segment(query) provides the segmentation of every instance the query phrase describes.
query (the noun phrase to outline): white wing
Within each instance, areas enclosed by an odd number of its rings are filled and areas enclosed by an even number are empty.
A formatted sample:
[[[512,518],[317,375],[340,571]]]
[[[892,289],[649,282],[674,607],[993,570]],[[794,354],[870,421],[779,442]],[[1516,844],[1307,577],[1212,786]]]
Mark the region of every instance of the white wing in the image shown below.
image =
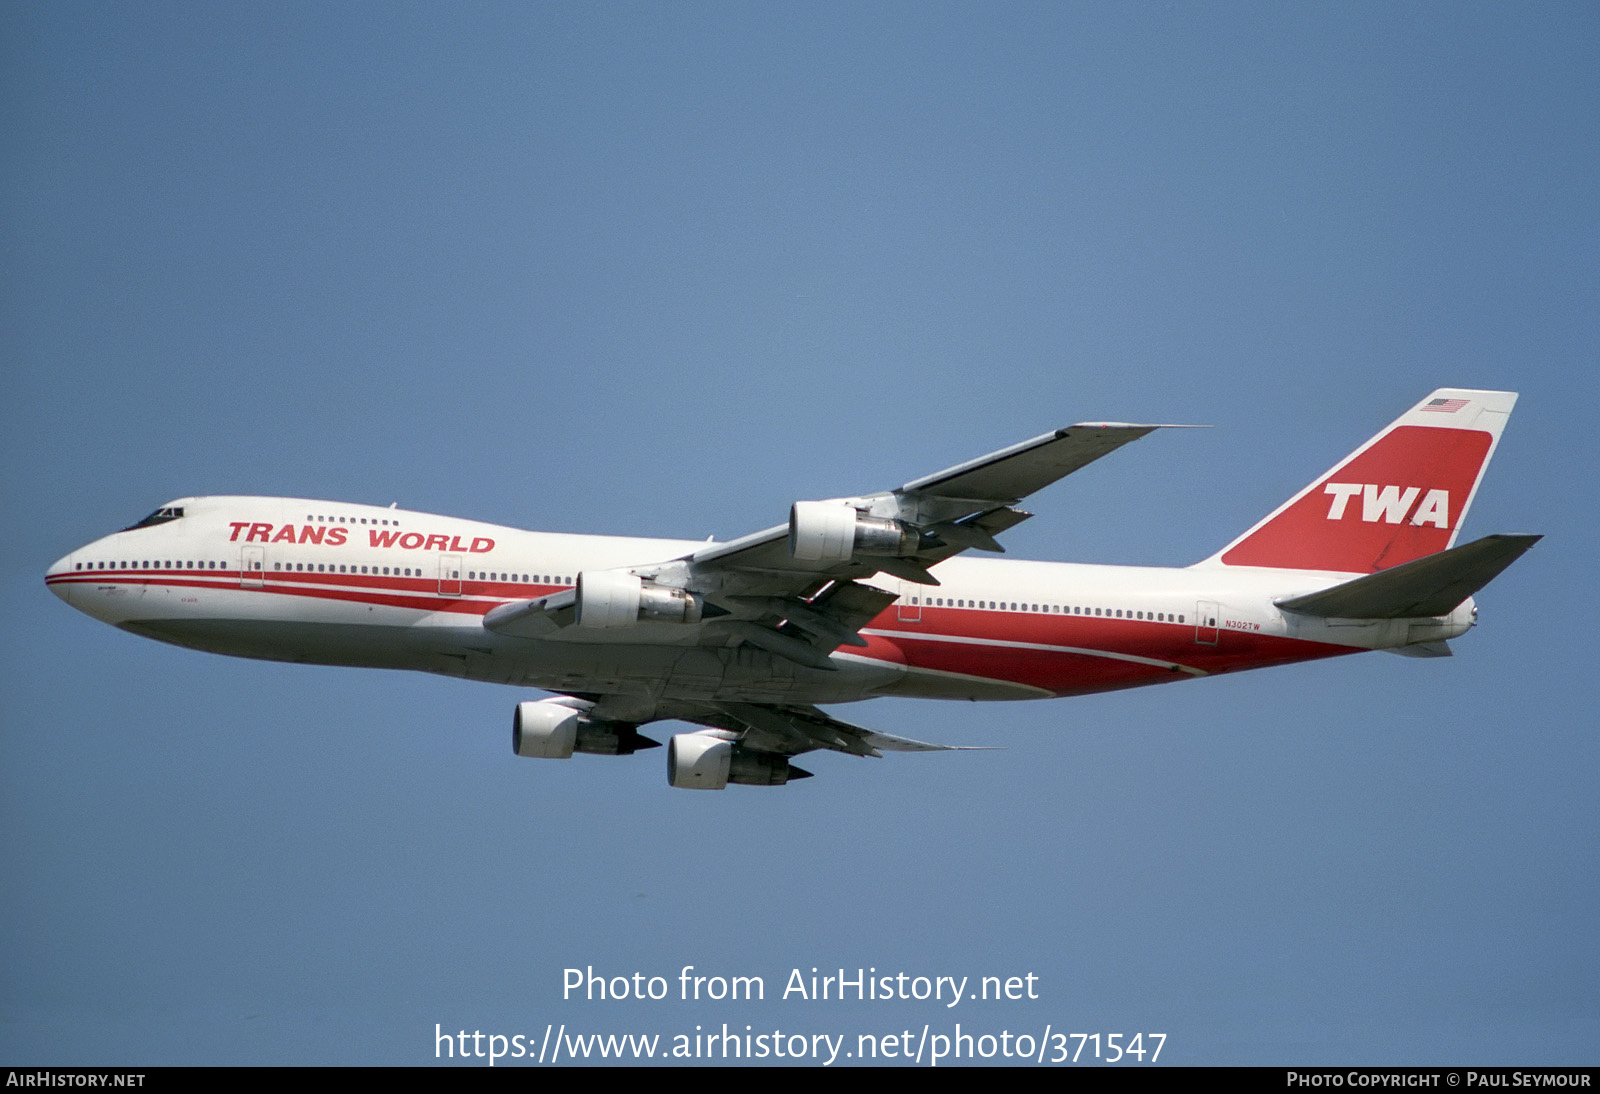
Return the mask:
[[[622,570],[580,574],[577,589],[495,607],[484,618],[484,626],[503,635],[555,640],[609,630],[618,641],[682,643],[688,627],[700,646],[749,644],[812,669],[832,670],[829,654],[842,645],[866,645],[857,632],[898,598],[862,581],[882,572],[918,584],[938,585],[929,568],[965,550],[1003,551],[995,537],[1032,515],[1015,507],[1022,498],[1163,426],[1082,422],[879,493],[794,504],[789,522],[727,542],[708,544],[685,556]],[[784,758],[820,748],[873,757],[884,751],[937,751],[952,748],[868,730],[831,718],[813,706],[721,701],[677,701],[644,711],[616,697],[633,725],[665,717],[695,722],[751,751]],[[609,706],[604,689],[574,689],[600,701],[592,713],[601,717]]]

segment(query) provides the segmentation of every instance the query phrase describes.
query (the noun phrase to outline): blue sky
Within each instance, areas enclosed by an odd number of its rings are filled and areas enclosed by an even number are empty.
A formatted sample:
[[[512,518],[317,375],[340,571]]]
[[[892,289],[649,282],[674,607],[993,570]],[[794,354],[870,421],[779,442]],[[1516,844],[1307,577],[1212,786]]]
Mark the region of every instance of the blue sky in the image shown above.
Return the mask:
[[[5,672],[0,691],[0,1059],[24,1064],[431,1063],[435,1029],[677,1033],[728,1024],[800,1032],[1162,1031],[1173,1063],[1591,1063],[1600,1055],[1600,897],[1590,621],[1594,616],[1600,19],[1591,5],[273,5],[19,4],[0,10],[4,161],[4,541]],[[182,494],[261,493],[375,502],[555,531],[726,538],[779,522],[792,500],[884,488],[1076,420],[1197,421],[1217,428],[1152,436],[1039,495],[1007,543],[1014,557],[1182,566],[1210,553],[1433,388],[1447,384],[1523,393],[1466,531],[1542,531],[1548,538],[1480,597],[1481,624],[1446,662],[1369,656],[1066,702],[982,705],[880,701],[837,713],[890,732],[1005,751],[810,762],[819,777],[777,791],[671,792],[660,752],[544,765],[512,756],[507,723],[520,691],[431,677],[235,661],[145,642],[71,612],[42,587],[52,560]],[[1037,1001],[828,1005],[773,999],[791,968],[1040,978]],[[563,968],[673,977],[683,967],[767,979],[762,1004],[563,1002]]]

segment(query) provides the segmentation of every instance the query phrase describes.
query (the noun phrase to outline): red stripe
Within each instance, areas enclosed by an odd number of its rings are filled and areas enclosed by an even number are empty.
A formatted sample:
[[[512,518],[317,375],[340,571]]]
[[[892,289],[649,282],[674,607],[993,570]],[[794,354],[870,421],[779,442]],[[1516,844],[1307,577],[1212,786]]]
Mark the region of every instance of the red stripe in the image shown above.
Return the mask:
[[[1097,654],[1143,657],[1212,673],[1322,658],[1359,651],[1354,648],[1258,633],[1221,629],[1215,647],[1195,643],[1195,624],[1061,614],[925,608],[921,624],[898,620],[893,606],[867,627],[901,632],[890,639],[871,635],[864,655],[914,667],[1026,684],[1063,696],[1168,680],[1174,671],[1164,665],[1148,665]],[[1077,647],[1090,652],[1024,649],[1000,644],[1010,642]],[[945,637],[964,637],[997,643],[990,645],[938,641]],[[895,655],[886,656],[878,651],[879,640],[895,648]],[[925,630],[927,641],[905,634]]]
[[[45,576],[47,585],[62,581],[98,580],[115,577],[132,578],[149,583],[146,579],[171,577],[190,578],[201,576],[237,583],[248,577],[287,583],[300,582],[363,586],[386,590],[408,591],[425,594],[436,593],[441,582],[437,577],[359,574],[312,571],[253,571],[174,568],[140,569],[123,567],[112,569],[75,571]],[[463,595],[495,596],[510,599],[530,599],[571,587],[551,584],[461,580]]]
[[[47,577],[47,584],[102,584],[139,585],[172,588],[194,588],[251,593],[260,593],[409,608],[421,611],[443,611],[479,617],[501,603],[523,596],[474,600],[464,593],[462,597],[444,596],[436,592],[438,582],[419,579],[414,584],[431,584],[435,591],[430,594],[418,590],[413,593],[387,586],[368,592],[305,585],[299,588],[285,588],[284,578],[338,579],[351,575],[303,574],[271,574],[261,587],[242,585],[238,573],[206,572],[219,580],[196,580],[201,572],[151,581],[154,571],[124,572],[97,571],[88,573]]]
[[[897,619],[897,606],[892,606],[864,628],[900,631],[896,636],[866,635],[867,647],[846,650],[862,657],[919,668],[1024,684],[1066,696],[1170,679],[1172,669],[1087,653],[1019,648],[1005,643],[1070,646],[1106,654],[1121,654],[1179,664],[1211,673],[1329,657],[1359,651],[1355,648],[1256,633],[1220,629],[1216,646],[1194,643],[1195,624],[1063,614],[923,607],[920,623]],[[463,582],[463,597],[438,595],[436,579],[314,573],[108,570],[47,575],[46,584],[107,584],[204,589],[310,598],[479,617],[500,604],[529,597],[526,585],[513,588],[514,596],[496,596],[488,590],[506,590],[506,583]],[[241,578],[262,578],[262,587],[242,586]],[[974,638],[978,644],[938,641],[947,637]],[[368,585],[366,590],[330,587],[351,584]],[[561,587],[540,585],[540,596]],[[903,632],[924,631],[924,639]]]

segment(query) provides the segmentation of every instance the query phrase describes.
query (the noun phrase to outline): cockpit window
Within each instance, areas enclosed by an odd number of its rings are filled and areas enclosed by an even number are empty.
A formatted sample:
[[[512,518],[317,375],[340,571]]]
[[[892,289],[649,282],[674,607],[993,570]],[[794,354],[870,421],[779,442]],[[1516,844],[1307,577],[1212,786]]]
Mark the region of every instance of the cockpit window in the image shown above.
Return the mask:
[[[185,514],[182,506],[167,506],[157,510],[135,524],[122,530],[127,531],[150,527],[179,519]]]

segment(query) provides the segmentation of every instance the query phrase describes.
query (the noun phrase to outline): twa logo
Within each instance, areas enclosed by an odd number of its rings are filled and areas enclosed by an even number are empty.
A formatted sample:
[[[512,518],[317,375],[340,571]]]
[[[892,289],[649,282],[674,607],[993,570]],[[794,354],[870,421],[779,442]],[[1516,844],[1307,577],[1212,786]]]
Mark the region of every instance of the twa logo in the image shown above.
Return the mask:
[[[1378,486],[1374,484],[1328,483],[1324,486],[1324,492],[1332,497],[1327,520],[1343,520],[1351,498],[1359,496],[1362,504],[1361,517],[1363,522],[1399,524],[1411,513],[1409,524],[1416,526],[1430,524],[1441,529],[1449,528],[1449,492],[1444,489],[1430,489],[1412,514],[1411,509],[1423,491],[1418,487]]]

